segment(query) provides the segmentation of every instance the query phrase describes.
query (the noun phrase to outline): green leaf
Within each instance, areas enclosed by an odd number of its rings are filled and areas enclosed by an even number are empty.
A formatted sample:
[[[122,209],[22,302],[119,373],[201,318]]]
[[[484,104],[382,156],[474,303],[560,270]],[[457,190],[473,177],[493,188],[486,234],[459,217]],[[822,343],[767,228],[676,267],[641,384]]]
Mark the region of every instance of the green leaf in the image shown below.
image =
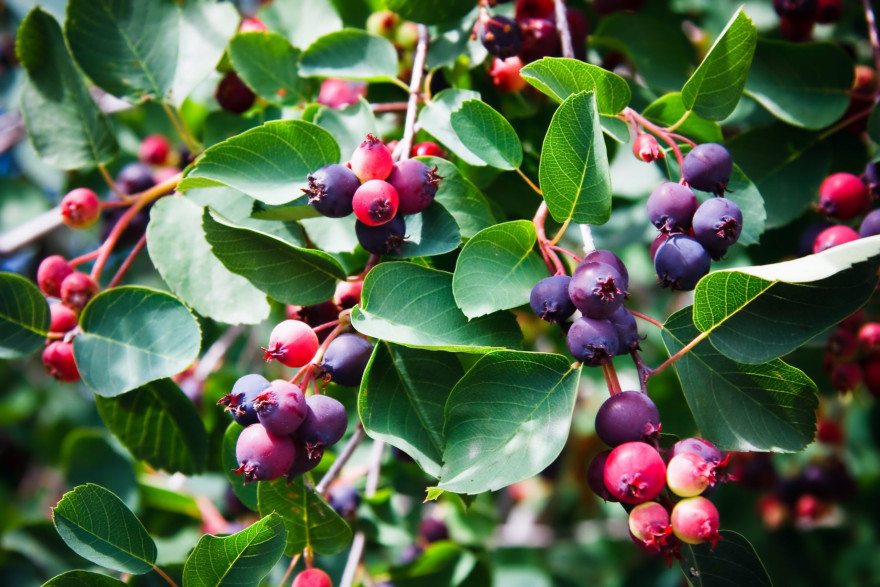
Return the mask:
[[[217,218],[206,208],[203,217],[203,225],[207,240],[211,245],[214,254],[228,270],[244,277],[259,289],[280,302],[299,305],[317,304],[332,297],[338,280],[344,280],[346,276],[344,270],[332,256],[322,251],[296,247],[277,238],[254,229],[233,226],[223,219]]]
[[[239,466],[236,457],[235,451],[238,437],[245,428],[234,421],[231,421],[225,431],[222,442],[221,456],[223,471],[235,494],[242,503],[251,510],[257,511],[258,505],[257,489],[260,483],[243,484],[243,477],[235,472]]]
[[[67,486],[72,487],[90,482],[96,483],[112,492],[131,508],[137,508],[139,501],[138,485],[130,457],[123,456],[109,441],[106,429],[76,428],[65,437],[61,450],[63,470]]]
[[[122,0],[71,0],[68,5],[65,32],[71,50],[79,65],[94,83],[112,95],[138,102],[148,99],[164,100],[174,80],[178,59],[180,21],[177,3],[172,0],[154,0],[147,2],[133,2]]]
[[[697,285],[694,304],[694,322],[698,329],[709,334],[709,339],[718,350],[735,361],[758,364],[788,353],[853,313],[865,303],[875,289],[880,258],[880,236],[862,239],[834,247],[821,253],[786,262],[714,272],[703,278]]]
[[[643,110],[642,114],[651,121],[663,126],[671,126],[677,123],[687,111],[682,100],[681,93],[673,92],[659,98],[650,104]],[[707,120],[692,112],[685,121],[679,127],[676,132],[692,139],[700,143],[707,142],[721,143],[723,138],[720,126],[717,122]],[[665,147],[665,143],[661,142],[661,146]]]
[[[359,29],[344,29],[323,36],[312,43],[300,56],[300,74],[305,77],[329,77],[370,81],[387,81],[396,80],[398,69],[397,51],[389,40],[371,34]]]
[[[523,154],[521,143],[512,126],[503,116],[491,107],[478,99],[471,99],[462,103],[460,107],[451,114],[451,126],[461,142],[470,152],[479,153],[480,158],[488,165],[506,170],[512,170],[521,166]]]
[[[469,320],[456,305],[452,289],[452,274],[407,263],[382,263],[371,270],[365,279],[361,306],[352,309],[352,325],[360,332],[369,336],[408,346],[463,352],[480,353],[493,349],[520,347],[521,333],[512,315],[500,313]],[[487,283],[487,289],[494,286]]]
[[[61,169],[76,169],[108,162],[117,154],[118,146],[108,121],[91,98],[83,80],[68,51],[60,26],[51,16],[37,7],[32,10],[21,24],[16,43],[17,55],[27,74],[28,82],[23,86],[20,104],[27,129],[36,152],[50,164]]]
[[[80,323],[83,333],[74,339],[74,356],[83,380],[97,395],[111,397],[136,388],[151,381],[177,374],[189,366],[198,355],[201,335],[198,323],[188,309],[173,295],[143,287],[125,286],[104,291],[93,298],[80,315]]]
[[[480,98],[480,94],[469,90],[447,89],[437,94],[430,103],[421,109],[418,116],[418,122],[422,129],[434,137],[456,155],[468,164],[480,166],[485,164],[483,160],[464,145],[453,130],[450,124],[452,113],[460,108],[464,102]]]
[[[416,2],[409,0],[383,0],[385,7],[389,10],[396,13],[403,19],[426,24],[439,24],[455,20],[462,17],[472,9],[475,4],[470,0],[420,0]]]
[[[540,186],[551,215],[558,223],[571,219],[576,223],[603,224],[610,218],[612,193],[610,173],[607,154],[595,102],[595,95],[589,91],[570,96],[559,106],[552,119],[545,138],[541,154],[539,173]]]
[[[285,30],[288,37],[293,46],[302,49],[307,47],[319,38],[325,35],[343,29],[343,23],[335,6],[333,0],[311,0],[307,2],[286,2],[272,3],[261,8],[261,14],[267,16],[275,14],[280,23],[280,29]]]
[[[364,140],[368,133],[377,134],[377,124],[369,104],[363,97],[359,97],[358,102],[341,109],[321,108],[314,121],[318,125],[328,130],[337,141],[341,152],[345,157],[349,157]]]
[[[42,587],[124,587],[126,584],[116,578],[97,573],[79,570],[72,570],[57,576],[44,583]]]
[[[869,117],[867,127],[867,131],[870,138],[874,143],[880,144],[880,107],[879,109],[876,103]]]
[[[596,98],[597,108],[600,115],[617,115],[629,104],[631,97],[631,90],[626,80],[609,70],[574,59],[546,57],[524,66],[520,72],[520,76],[537,89],[558,102],[562,102],[570,96],[585,91],[594,91]]]
[[[95,564],[121,572],[140,575],[151,571],[156,560],[157,550],[155,544],[139,520],[118,497],[103,487],[93,484],[79,486],[65,494],[52,511],[53,522],[60,536],[73,551]]]
[[[849,105],[850,99],[848,93],[852,85],[854,73],[851,59],[840,46],[830,43],[792,43],[760,39],[758,43],[745,91],[779,119],[790,124],[810,129],[824,128],[839,119]]]
[[[289,556],[294,556],[307,548],[320,555],[333,555],[347,549],[351,545],[352,531],[348,524],[311,488],[306,488],[303,476],[295,477],[289,484],[285,478],[269,482],[258,482],[258,497],[259,511],[262,516],[275,511],[280,516],[287,530],[286,545],[283,551]]]
[[[273,104],[280,106],[295,106],[301,101],[304,83],[300,78],[298,72],[298,62],[300,51],[294,48],[286,38],[274,31],[241,33],[234,36],[228,45],[229,56],[236,72],[245,83],[258,95]]]
[[[579,370],[574,370],[565,357],[553,354],[506,351],[495,351],[484,356],[465,374],[452,391],[446,405],[444,435],[446,440],[439,488],[459,493],[472,494],[495,490],[538,474],[559,455],[567,439],[576,398]]]
[[[435,202],[439,203],[452,215],[459,227],[462,238],[471,238],[479,231],[496,223],[488,200],[473,183],[462,175],[454,164],[438,157],[418,157],[422,161],[431,168],[437,168],[436,174],[443,178],[438,185],[438,190],[435,196]]]
[[[458,258],[453,278],[453,292],[457,304],[469,319],[496,311],[509,309],[528,303],[531,290],[538,281],[547,276],[547,269],[542,260],[533,250],[538,238],[532,221],[520,220],[498,224],[483,230],[467,242]]]
[[[343,218],[333,218],[321,216],[314,218],[304,219],[301,223],[312,242],[319,248],[328,253],[352,253],[359,244],[355,231],[356,219],[353,214]]]
[[[155,203],[150,212],[151,220],[147,229],[147,246],[151,260],[163,279],[179,297],[201,315],[231,324],[259,324],[268,317],[270,309],[265,294],[251,284],[247,279],[228,270],[213,254],[202,226],[203,208],[186,198],[166,197]]]
[[[722,539],[712,550],[708,543],[697,545],[684,544],[680,552],[685,559],[679,563],[681,570],[689,585],[693,587],[726,587],[733,585],[756,587],[772,587],[772,582],[754,548],[745,537],[735,532],[724,530],[720,532]]]
[[[175,383],[168,379],[160,379],[129,392],[112,398],[96,396],[97,409],[106,426],[137,459],[145,461],[155,468],[187,474],[194,474],[203,471],[207,450],[207,439],[204,426],[196,408]]]
[[[178,187],[179,191],[202,187],[212,187],[223,185],[236,189],[268,204],[277,205],[284,204],[301,196],[301,188],[307,187],[307,175],[323,166],[340,160],[339,148],[331,134],[315,124],[297,120],[271,121],[233,137],[206,150]]]
[[[183,585],[197,585],[201,587],[224,586],[257,587],[280,559],[283,553],[287,532],[279,514],[270,514],[240,532],[222,538],[204,534],[186,561],[183,573]]]
[[[797,452],[813,441],[815,434],[815,411],[818,406],[816,385],[801,371],[777,359],[756,365],[738,363],[726,357],[705,340],[699,343],[674,363],[684,394],[697,425],[705,438],[723,450]],[[664,342],[670,355],[675,354],[700,334],[693,323],[692,308],[688,307],[676,313],[667,320],[662,333]]]
[[[709,52],[684,86],[681,92],[683,103],[688,109],[709,120],[722,120],[728,117],[735,109],[743,92],[757,42],[757,28],[741,8],[717,38]]]
[[[358,398],[358,409],[365,431],[370,437],[384,441],[402,450],[412,457],[427,474],[439,478],[445,441],[443,437],[444,407],[451,390],[464,373],[460,363],[454,354],[414,349],[379,341],[366,371]]]
[[[15,274],[3,272],[0,275],[0,359],[10,359],[24,357],[44,346],[50,325],[50,315],[48,303],[39,288],[32,282]]]
[[[443,206],[435,202],[426,209],[420,213],[405,217],[406,225],[406,242],[400,247],[399,256],[404,258],[415,257],[424,257],[442,254],[457,249],[461,242],[461,236],[458,226],[453,217]]]

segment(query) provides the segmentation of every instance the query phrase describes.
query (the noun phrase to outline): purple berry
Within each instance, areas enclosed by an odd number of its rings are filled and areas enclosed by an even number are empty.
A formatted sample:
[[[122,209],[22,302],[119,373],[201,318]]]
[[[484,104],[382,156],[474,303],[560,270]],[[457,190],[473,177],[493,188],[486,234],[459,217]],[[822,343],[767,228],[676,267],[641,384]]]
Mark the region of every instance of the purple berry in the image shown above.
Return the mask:
[[[533,288],[530,295],[530,304],[532,311],[543,320],[552,323],[559,323],[564,321],[575,312],[575,308],[569,296],[569,285],[571,278],[566,275],[557,275],[540,280]]]
[[[724,194],[732,172],[732,159],[727,149],[717,143],[704,143],[696,146],[685,156],[682,167],[682,174],[685,180],[691,188],[714,193],[718,195]]]
[[[626,283],[620,273],[612,266],[604,263],[592,262],[584,262],[579,265],[572,276],[569,286],[569,295],[573,305],[586,316],[593,318],[607,318],[623,304],[626,292]]]
[[[340,486],[332,488],[328,496],[328,504],[343,518],[350,521],[356,518],[358,508],[361,502],[361,496],[357,489],[351,486]]]
[[[516,55],[521,49],[523,42],[522,28],[514,19],[500,15],[493,15],[486,21],[480,24],[480,40],[489,53],[496,57],[504,59]]]
[[[618,337],[616,329],[608,320],[595,319],[587,317],[581,317],[574,321],[569,329],[566,339],[568,348],[575,359],[588,366],[598,366],[606,363],[618,353]]]
[[[365,370],[373,351],[373,346],[365,339],[355,334],[345,333],[336,337],[327,347],[320,364],[321,372],[326,380],[345,386],[359,386]]]
[[[449,539],[449,532],[447,526],[443,521],[432,518],[426,518],[419,524],[419,533],[420,537],[424,538],[426,542],[431,543]]]
[[[608,456],[612,451],[606,450],[597,454],[592,460],[589,466],[587,474],[588,484],[593,491],[597,495],[607,502],[618,502],[619,500],[610,493],[604,482],[604,469]]]
[[[309,204],[321,214],[328,217],[337,218],[345,217],[352,213],[353,209],[352,201],[354,193],[361,184],[356,175],[346,166],[339,164],[331,164],[323,167],[308,176],[308,188],[302,189],[309,196]]]
[[[691,225],[694,214],[699,206],[699,202],[691,189],[686,186],[672,182],[665,182],[653,191],[649,197],[646,204],[648,216],[653,225],[662,232],[668,233],[677,232],[687,232]]]
[[[378,226],[370,226],[358,220],[355,225],[355,232],[359,243],[368,252],[379,255],[385,255],[399,252],[399,248],[405,243],[406,224],[402,216],[397,215],[388,222]]]
[[[644,441],[656,439],[661,428],[660,423],[659,412],[653,401],[645,394],[638,391],[624,391],[611,396],[602,404],[597,413],[595,423],[596,432],[601,440],[610,446],[615,447],[627,442]]]
[[[246,427],[259,421],[254,406],[254,399],[272,385],[267,379],[258,374],[249,374],[237,379],[230,393],[223,396],[216,404],[226,406],[224,410],[231,413],[234,420],[239,424]]]
[[[294,463],[296,452],[293,441],[289,436],[277,436],[270,433],[260,424],[252,424],[243,430],[239,436],[236,445],[236,458],[240,466],[235,472],[244,475],[244,482],[274,480],[284,475]]]
[[[519,56],[523,63],[527,64],[542,58],[561,55],[561,45],[559,36],[555,25],[551,20],[543,18],[525,18],[520,21],[523,35],[523,41]]]
[[[861,238],[864,238],[880,234],[880,209],[875,209],[865,215],[859,227],[859,234]]]
[[[698,281],[709,272],[711,261],[710,256],[699,242],[685,235],[676,234],[669,237],[658,249],[654,259],[655,269],[659,280],[662,287],[667,287],[673,290],[691,290],[695,288]]]
[[[619,352],[639,350],[642,338],[639,334],[635,318],[631,312],[622,305],[608,318],[617,331],[619,338]]]
[[[119,172],[116,179],[116,185],[122,193],[130,195],[142,192],[154,186],[155,182],[153,178],[152,168],[148,165],[139,162],[135,162],[125,165]]]
[[[598,249],[587,254],[583,259],[582,263],[598,262],[607,264],[617,269],[623,279],[623,289],[628,290],[628,271],[622,260],[615,254],[609,250],[603,249]]]
[[[320,464],[324,452],[324,448],[316,448],[310,451],[306,447],[304,443],[294,441],[296,452],[296,457],[293,463],[287,472],[287,478],[288,482],[294,478],[312,470]]]
[[[301,425],[307,414],[305,397],[300,387],[283,380],[274,380],[270,386],[254,399],[254,407],[260,422],[270,433],[278,435],[290,435]]]
[[[344,434],[348,424],[348,417],[344,407],[339,401],[326,395],[313,395],[306,398],[307,414],[305,420],[296,431],[296,439],[304,445],[308,453],[313,454],[318,450],[322,451],[327,446],[333,445],[341,439]]]
[[[811,21],[815,19],[817,8],[817,0],[773,0],[773,5],[774,9],[779,16],[793,21]]]
[[[718,260],[725,254],[728,248],[738,240],[742,230],[742,214],[737,204],[726,198],[711,198],[702,203],[693,218],[693,225],[694,237],[706,250],[713,259]]]
[[[230,71],[222,78],[217,87],[215,93],[215,98],[222,109],[237,114],[241,114],[251,108],[255,101],[256,95],[244,83],[235,72]]]
[[[669,458],[685,453],[690,453],[698,455],[708,462],[716,465],[720,463],[724,460],[724,454],[712,443],[703,439],[690,437],[680,440],[674,444],[669,453]]]
[[[399,200],[398,205],[398,213],[404,215],[416,214],[426,209],[434,200],[438,187],[439,182],[442,178],[436,174],[437,168],[432,169],[422,162],[415,159],[407,159],[395,163],[386,181],[394,187],[397,192]]]

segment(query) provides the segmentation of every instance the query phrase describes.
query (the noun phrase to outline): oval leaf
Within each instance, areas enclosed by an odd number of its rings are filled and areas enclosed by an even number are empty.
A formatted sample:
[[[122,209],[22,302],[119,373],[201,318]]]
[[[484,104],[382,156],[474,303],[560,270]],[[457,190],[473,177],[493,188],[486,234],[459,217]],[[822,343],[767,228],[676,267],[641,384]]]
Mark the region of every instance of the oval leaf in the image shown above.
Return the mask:
[[[406,240],[399,250],[399,256],[404,258],[415,257],[424,257],[442,254],[457,249],[461,242],[461,237],[458,226],[450,213],[439,203],[434,202],[426,209],[420,213],[405,217],[406,227]]]
[[[178,299],[166,293],[142,287],[126,286],[104,291],[91,300],[80,317],[81,334],[74,339],[74,354],[83,382],[99,395],[109,397],[121,394],[154,380],[175,375],[189,366],[198,355],[201,334],[197,320]]]
[[[44,583],[42,587],[124,587],[126,584],[116,578],[97,573],[79,570],[72,570],[57,576]]]
[[[700,331],[709,333],[709,339],[718,350],[735,361],[753,364],[763,363],[793,350],[853,313],[864,304],[876,288],[878,267],[880,263],[880,235],[847,243],[817,254],[786,262],[714,272],[705,277],[697,284],[694,306],[694,323]]]
[[[472,152],[479,153],[479,157],[489,165],[500,169],[511,170],[518,168],[521,164],[523,155],[521,143],[512,126],[501,114],[480,100],[472,99],[462,103],[460,107],[451,114],[451,126],[462,143]]]
[[[50,325],[50,315],[48,303],[39,288],[32,282],[16,274],[2,272],[0,276],[0,359],[10,359],[24,357],[44,346]]]
[[[540,187],[552,217],[560,223],[570,219],[577,223],[602,224],[610,219],[612,191],[608,158],[595,100],[594,93],[582,92],[571,96],[562,103],[554,114],[543,143],[539,172]]]
[[[449,122],[453,112],[459,109],[464,102],[471,100],[480,100],[480,94],[474,91],[454,89],[446,89],[437,94],[430,103],[421,109],[418,116],[418,122],[422,129],[429,133],[461,159],[471,165],[484,166],[485,162],[463,144],[451,127]]]
[[[496,223],[489,202],[479,189],[469,180],[462,175],[454,164],[438,157],[418,157],[422,161],[431,168],[437,168],[436,173],[443,178],[438,185],[438,190],[435,196],[435,201],[442,205],[453,217],[458,225],[462,237],[471,238],[479,231]]]
[[[537,474],[551,463],[560,453],[567,439],[577,393],[579,370],[574,370],[565,357],[554,354],[496,351],[483,356],[465,375],[452,390],[446,405],[444,435],[446,440],[439,488],[458,493],[472,494],[496,490]]]
[[[345,157],[349,157],[364,140],[368,133],[377,134],[377,123],[369,104],[363,97],[359,97],[356,103],[340,109],[321,108],[313,122],[329,131],[339,144],[340,151]]]
[[[294,106],[299,103],[304,84],[298,73],[298,62],[300,51],[294,48],[286,38],[274,31],[240,33],[231,39],[228,47],[229,55],[236,73],[255,93],[269,102],[281,106]]]
[[[294,556],[307,548],[320,555],[332,555],[341,552],[350,546],[352,538],[352,531],[348,524],[311,488],[306,488],[303,476],[295,477],[289,484],[284,478],[269,482],[258,482],[258,501],[260,514],[264,515],[274,512],[280,515],[287,530],[286,545],[283,551],[289,556]]]
[[[96,397],[98,412],[107,427],[135,457],[148,463],[155,468],[187,474],[194,474],[202,471],[206,457],[207,441],[204,425],[194,405],[171,379],[161,379],[124,394],[112,398]]]
[[[353,308],[351,316],[354,328],[365,335],[404,345],[454,351],[481,353],[491,349],[520,347],[521,333],[512,314],[500,313],[469,320],[456,305],[452,289],[452,274],[407,263],[382,263],[371,270],[365,279],[361,306]]]
[[[113,493],[131,508],[136,509],[139,502],[139,493],[136,476],[132,466],[132,460],[128,455],[124,456],[110,441],[106,431],[102,429],[76,428],[65,437],[62,449],[62,460],[65,477],[68,486],[73,487],[91,482],[95,482]]]
[[[704,437],[719,446],[722,450],[794,452],[802,450],[815,438],[815,411],[818,406],[816,385],[801,371],[777,359],[764,364],[750,365],[735,362],[719,352],[707,341],[702,341],[674,363],[684,394],[696,422]],[[693,324],[691,308],[685,308],[668,319],[662,333],[664,342],[670,355],[677,353],[700,333]]]
[[[409,0],[382,0],[387,9],[398,14],[402,18],[408,20],[425,24],[439,24],[455,20],[464,16],[475,6],[472,0],[420,0],[416,2]]]
[[[98,565],[122,572],[140,575],[151,571],[156,560],[157,552],[156,545],[139,520],[118,497],[103,487],[93,484],[85,484],[64,495],[52,511],[53,521],[58,532],[68,547],[81,556]]]
[[[412,457],[427,474],[439,478],[445,441],[443,435],[444,407],[451,390],[464,373],[461,364],[454,354],[408,348],[379,341],[363,378],[358,401],[358,409],[365,431],[370,437],[384,441],[402,450]]]
[[[291,43],[301,49],[307,47],[319,38],[329,33],[341,30],[344,26],[333,0],[311,0],[307,2],[290,2],[266,3],[260,9],[268,15],[275,13],[279,21],[280,28],[285,31]]]
[[[723,530],[720,533],[723,539],[711,550],[708,543],[697,545],[683,545],[681,552],[684,559],[679,565],[689,585],[695,587],[727,587],[731,585],[748,585],[752,587],[772,587],[772,582],[754,548],[745,537],[735,532]]]
[[[631,90],[626,80],[614,73],[600,67],[574,59],[546,57],[524,66],[520,72],[521,77],[543,93],[559,102],[563,101],[572,95],[585,91],[594,91],[596,98],[598,112],[602,115],[614,115],[619,113],[629,104],[631,97]]]
[[[397,52],[392,43],[385,38],[371,35],[361,29],[345,29],[322,36],[312,43],[302,54],[299,61],[300,74],[305,77],[330,77],[348,79],[359,79],[369,81],[388,81],[396,79],[398,68]]]
[[[180,191],[200,187],[229,186],[268,204],[280,205],[302,196],[301,189],[307,186],[307,175],[323,166],[340,160],[339,148],[331,134],[315,124],[297,120],[271,121],[224,141],[206,150],[178,187]]]
[[[242,531],[222,538],[204,534],[184,564],[183,581],[184,585],[198,585],[204,587],[231,585],[246,587],[257,587],[282,556],[287,532],[280,516],[276,514],[270,514]]]
[[[499,310],[509,309],[528,303],[531,290],[538,281],[547,276],[547,269],[541,258],[533,251],[538,238],[532,221],[521,220],[499,224],[486,229],[474,236],[463,248],[457,260],[453,281],[453,292],[457,304],[469,319]]]

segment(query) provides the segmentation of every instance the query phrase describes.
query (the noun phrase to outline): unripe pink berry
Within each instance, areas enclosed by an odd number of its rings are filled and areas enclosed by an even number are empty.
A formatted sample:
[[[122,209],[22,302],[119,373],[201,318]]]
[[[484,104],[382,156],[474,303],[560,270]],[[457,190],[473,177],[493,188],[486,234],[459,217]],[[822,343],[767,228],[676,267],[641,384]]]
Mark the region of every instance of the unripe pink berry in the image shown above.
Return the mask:
[[[78,323],[78,319],[76,313],[66,305],[58,303],[50,305],[50,332],[59,333],[65,333],[76,327]]]
[[[366,96],[367,88],[366,82],[354,81],[332,78],[323,80],[317,102],[332,109],[339,109],[351,104],[357,103],[360,96]]]
[[[653,501],[636,505],[629,514],[629,529],[633,537],[638,539],[646,546],[658,551],[667,541],[672,532],[669,513],[663,505]]]
[[[80,380],[80,375],[74,359],[73,346],[71,342],[55,341],[48,344],[45,348],[42,355],[42,360],[48,374],[60,381],[65,382],[75,382]]]
[[[268,347],[262,347],[265,352],[264,357],[268,361],[275,359],[289,367],[301,367],[307,364],[314,356],[317,351],[319,344],[317,336],[308,324],[295,320],[285,320],[278,324],[271,332]]]
[[[307,414],[307,406],[304,394],[301,388],[284,380],[279,379],[272,382],[268,388],[255,397],[253,403],[259,420],[269,433],[281,436],[292,434],[303,422]]]
[[[344,309],[351,308],[360,303],[363,286],[363,281],[352,282],[350,281],[341,281],[336,287],[333,300],[335,304]]]
[[[330,577],[322,570],[315,568],[311,568],[303,571],[296,576],[291,587],[333,587]]]
[[[698,455],[691,453],[682,453],[672,457],[667,466],[667,484],[672,492],[682,497],[691,497],[699,495],[707,488],[715,483],[714,466]]]
[[[859,329],[858,336],[858,342],[862,349],[867,353],[877,353],[880,349],[880,323],[874,322],[867,322]]]
[[[46,296],[60,297],[61,284],[66,277],[75,271],[73,268],[64,258],[59,255],[54,255],[44,258],[37,269],[37,281],[40,288]]]
[[[84,273],[75,271],[62,280],[60,291],[60,296],[64,304],[77,311],[82,310],[88,303],[99,291],[99,286],[90,276]]]
[[[289,436],[279,436],[269,433],[262,424],[253,424],[244,429],[239,436],[236,445],[236,457],[239,467],[235,472],[244,476],[244,483],[255,481],[267,481],[277,479],[286,474],[294,462],[296,454],[294,442]]]
[[[713,548],[721,538],[719,531],[719,514],[713,503],[706,498],[697,496],[684,499],[677,503],[673,509],[670,517],[674,534],[682,541],[689,544],[697,544],[709,541]]]
[[[666,467],[658,451],[648,444],[641,442],[628,442],[615,447],[608,456],[604,470],[604,479],[606,487],[613,496],[625,503],[636,504],[652,500],[658,496],[666,485]]]
[[[813,249],[814,254],[845,243],[857,240],[860,238],[858,233],[853,229],[848,226],[842,225],[835,225],[827,228],[818,234],[814,242]]]
[[[869,205],[870,195],[867,187],[858,176],[847,173],[836,173],[827,177],[820,186],[819,193],[820,197],[819,208],[824,214],[842,220],[849,220],[864,212]]]
[[[100,210],[101,204],[97,195],[91,190],[87,188],[76,188],[65,195],[60,204],[60,208],[63,222],[72,228],[81,229],[85,229],[94,225],[100,216]]]
[[[497,57],[493,59],[490,75],[494,84],[500,93],[517,93],[528,85],[525,79],[521,77],[520,72],[524,64],[518,56],[513,56],[505,59],[501,59]]]
[[[632,149],[635,156],[642,161],[649,163],[665,156],[658,142],[654,136],[647,133],[641,133],[634,140]]]
[[[171,146],[167,138],[162,135],[154,134],[146,137],[142,141],[138,151],[138,158],[142,163],[154,165],[163,165],[167,160],[171,150]]]
[[[372,134],[368,134],[365,140],[356,148],[351,157],[349,166],[361,182],[366,182],[370,180],[385,180],[391,172],[393,164],[391,153],[387,150],[382,142]]]

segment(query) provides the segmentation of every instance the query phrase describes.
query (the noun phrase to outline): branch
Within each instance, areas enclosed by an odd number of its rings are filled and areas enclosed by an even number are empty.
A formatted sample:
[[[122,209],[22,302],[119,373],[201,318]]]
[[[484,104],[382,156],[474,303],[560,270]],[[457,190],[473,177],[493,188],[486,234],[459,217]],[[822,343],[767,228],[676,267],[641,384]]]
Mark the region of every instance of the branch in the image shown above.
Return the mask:
[[[564,0],[555,0],[555,12],[557,29],[561,42],[563,57],[573,59],[574,57],[574,50],[566,13],[566,9]]]
[[[7,255],[58,228],[63,224],[60,208],[57,206],[28,221],[4,235],[0,235],[0,255]]]
[[[395,150],[396,160],[404,160],[410,157],[415,129],[416,115],[419,99],[421,83],[426,61],[429,36],[425,25],[418,24],[418,40],[409,88],[409,95],[404,126],[404,135]]]
[[[365,543],[365,536],[362,531],[358,531],[354,537],[352,545],[341,580],[338,587],[351,587],[362,556]],[[374,496],[378,485],[379,474],[381,469],[381,463],[384,451],[385,443],[379,440],[375,440],[372,448],[365,491],[365,497],[369,498]]]
[[[871,43],[875,65],[875,71],[880,75],[880,40],[878,36],[875,16],[871,4],[870,0],[863,0],[863,4],[869,37]]]
[[[315,491],[323,496],[327,493],[330,485],[339,474],[359,444],[365,437],[365,432],[361,423],[359,424],[350,439],[322,479],[315,487]]]

